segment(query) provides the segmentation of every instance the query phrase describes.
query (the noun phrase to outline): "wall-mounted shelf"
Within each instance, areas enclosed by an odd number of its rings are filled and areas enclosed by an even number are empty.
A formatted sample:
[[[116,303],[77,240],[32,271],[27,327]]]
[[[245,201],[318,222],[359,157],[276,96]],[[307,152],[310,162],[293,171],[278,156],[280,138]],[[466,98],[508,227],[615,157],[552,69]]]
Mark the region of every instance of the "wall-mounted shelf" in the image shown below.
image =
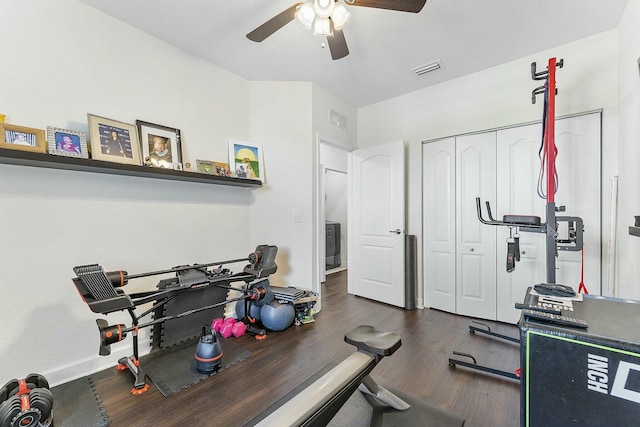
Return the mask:
[[[192,182],[242,187],[260,187],[263,183],[259,180],[231,177],[210,175],[192,172],[115,163],[98,160],[68,157],[0,148],[0,164],[7,164],[67,170],[141,177]]]
[[[633,226],[629,226],[629,234],[635,236],[640,237],[640,227]]]

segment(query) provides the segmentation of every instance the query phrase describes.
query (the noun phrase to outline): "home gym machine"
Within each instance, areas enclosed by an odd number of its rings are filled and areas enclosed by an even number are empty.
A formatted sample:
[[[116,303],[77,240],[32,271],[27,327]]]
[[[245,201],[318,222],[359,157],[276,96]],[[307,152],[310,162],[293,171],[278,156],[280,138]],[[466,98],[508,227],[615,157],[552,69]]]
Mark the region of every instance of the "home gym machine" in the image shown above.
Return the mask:
[[[557,189],[556,157],[558,152],[555,142],[555,97],[557,93],[556,82],[556,68],[562,68],[564,64],[563,60],[557,61],[555,57],[549,59],[546,71],[537,72],[535,61],[531,65],[531,79],[536,80],[544,80],[544,84],[532,90],[532,103],[535,104],[537,94],[544,94],[544,104],[542,126],[543,130],[541,146],[539,152],[541,159],[541,165],[538,183],[538,195],[546,200],[546,222],[542,222],[540,217],[529,215],[504,215],[501,221],[494,219],[489,202],[485,202],[488,219],[483,216],[480,197],[476,198],[477,217],[481,223],[494,226],[504,226],[510,228],[510,236],[507,241],[506,271],[511,273],[520,259],[519,240],[520,232],[541,233],[546,235],[546,283],[537,286],[551,288],[575,295],[575,291],[570,287],[556,284],[556,260],[559,251],[583,251],[583,221],[581,217],[565,216],[558,216],[557,212],[566,211],[564,206],[556,207],[555,196]],[[458,365],[519,380],[519,369],[513,373],[478,365],[474,357],[468,353],[452,352],[456,355],[470,358],[473,363],[450,358],[449,363],[451,367]],[[484,334],[520,344],[520,339],[492,332],[488,325],[482,324],[486,329],[469,326],[470,332]],[[565,223],[567,231],[563,237],[559,237],[559,223]],[[578,292],[588,293],[582,280]],[[516,308],[524,308],[520,304],[516,304]],[[546,174],[546,189],[543,181]]]
[[[131,394],[140,394],[147,390],[146,376],[139,364],[138,335],[139,329],[160,324],[167,321],[181,318],[218,307],[222,307],[229,302],[244,301],[246,314],[248,301],[264,303],[273,298],[267,277],[276,272],[277,266],[275,262],[278,247],[270,245],[258,245],[256,250],[244,258],[201,264],[174,267],[169,269],[130,275],[123,270],[107,272],[98,264],[78,266],[73,269],[77,277],[73,278],[73,282],[84,301],[93,312],[103,314],[127,310],[132,320],[130,328],[123,324],[109,325],[107,321],[102,319],[96,320],[100,335],[99,355],[110,355],[110,345],[122,341],[131,331],[133,338],[133,355],[119,359],[119,370],[127,369],[134,375],[134,386]],[[227,298],[225,292],[223,301],[174,314],[158,317],[157,313],[169,303],[185,293],[195,292],[210,287],[239,291],[241,296],[234,298]],[[171,273],[175,273],[175,277],[161,280],[156,291],[152,291],[126,294],[121,288],[133,279]],[[240,273],[233,273],[222,265],[245,261],[249,262]],[[264,336],[264,331],[257,328],[247,319],[242,319],[248,324],[247,331],[257,336]],[[139,314],[135,311],[137,307],[152,302],[152,307]],[[153,313],[157,314],[155,319],[145,323],[140,323],[140,319]],[[234,282],[245,282],[245,286],[239,287],[230,286]]]

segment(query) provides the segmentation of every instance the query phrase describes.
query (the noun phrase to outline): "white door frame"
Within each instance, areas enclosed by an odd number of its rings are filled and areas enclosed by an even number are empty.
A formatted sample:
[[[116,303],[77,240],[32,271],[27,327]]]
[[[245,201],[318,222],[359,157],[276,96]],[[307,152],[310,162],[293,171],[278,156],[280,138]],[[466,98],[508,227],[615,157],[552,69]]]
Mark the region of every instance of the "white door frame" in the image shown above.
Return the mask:
[[[320,157],[320,150],[321,144],[327,144],[344,150],[350,152],[354,150],[355,148],[346,144],[334,141],[317,132],[315,140],[315,147],[314,147],[316,163],[316,180],[315,191],[316,223],[314,224],[316,247],[315,289],[311,289],[318,294],[318,300],[315,308],[318,313],[321,309],[321,292],[322,288],[321,284],[325,281],[326,277],[325,260],[326,262],[325,245],[325,205],[324,201],[325,179],[325,168]]]

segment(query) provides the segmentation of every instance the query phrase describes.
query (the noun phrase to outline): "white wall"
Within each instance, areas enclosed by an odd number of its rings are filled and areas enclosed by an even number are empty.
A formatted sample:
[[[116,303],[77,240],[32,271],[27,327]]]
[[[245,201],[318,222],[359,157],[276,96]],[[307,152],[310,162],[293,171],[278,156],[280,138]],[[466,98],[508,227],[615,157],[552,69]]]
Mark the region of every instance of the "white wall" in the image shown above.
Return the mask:
[[[279,245],[278,270],[271,280],[274,285],[292,286],[319,291],[318,239],[317,188],[317,173],[319,161],[319,148],[316,136],[321,135],[331,141],[346,146],[352,146],[355,141],[356,109],[328,92],[309,82],[250,82],[250,134],[251,140],[264,146],[266,182],[261,191],[253,193],[255,198],[250,215],[252,238]],[[328,124],[329,108],[346,115],[353,126],[346,130]],[[300,220],[294,219],[299,215]]]
[[[314,131],[321,139],[346,148],[356,148],[357,118],[357,109],[353,106],[334,95],[314,84],[313,83],[312,88],[313,103],[312,106],[312,114]],[[347,120],[347,130],[329,123],[329,113],[330,109],[345,116]]]
[[[326,168],[345,173],[348,171],[348,155],[350,151],[340,147],[325,143],[320,143],[320,161]]]
[[[99,336],[94,319],[99,318],[82,301],[71,282],[73,266],[96,262],[108,269],[125,269],[134,274],[189,263],[223,260],[245,256],[259,243],[251,234],[252,204],[262,190],[4,165],[0,165],[0,290],[2,297],[0,349],[0,379],[6,380],[36,372],[44,374],[53,384],[115,364],[117,358],[132,353],[131,340],[113,346],[112,357],[97,356]],[[0,112],[7,115],[7,122],[42,129],[48,125],[86,131],[87,112],[130,123],[140,119],[182,129],[185,159],[195,164],[195,158],[227,161],[227,137],[249,138],[249,82],[140,32],[74,0],[3,0],[0,18],[0,38],[3,42],[2,54]],[[134,280],[127,291],[154,290],[158,278]],[[110,323],[131,323],[126,315],[117,312],[106,317]],[[141,332],[142,351],[146,350],[148,329]]]
[[[254,192],[255,201],[250,211],[251,233],[252,238],[267,243],[271,242],[279,246],[277,262],[279,271],[271,278],[272,284],[314,289],[316,246],[313,237],[313,198],[314,144],[311,107],[312,99],[311,83],[299,82],[251,82],[251,107],[250,118],[251,140],[264,146],[266,184],[260,192]],[[294,214],[299,214],[300,221],[294,220]]]
[[[542,102],[531,105],[531,91],[541,83],[530,79],[530,63],[536,60],[539,69],[545,69],[549,57],[564,58],[565,66],[557,72],[558,97],[556,103],[557,116],[603,108],[603,212],[609,213],[609,191],[608,180],[612,175],[617,158],[617,31],[613,30],[451,81],[359,109],[358,114],[358,147],[367,147],[399,139],[408,141],[408,233],[418,235],[419,284],[418,299],[422,299],[422,235],[421,142],[442,137],[538,120],[542,117]],[[603,236],[603,242],[607,241],[608,236]]]
[[[618,204],[619,208],[617,289],[620,296],[640,300],[640,264],[638,260],[640,253],[640,238],[628,235],[628,227],[634,225],[634,216],[640,215],[640,169],[637,162],[640,157],[640,90],[640,76],[638,62],[640,55],[640,33],[637,26],[640,21],[640,0],[630,0],[618,28],[618,39],[619,51],[618,56],[619,98],[620,102],[619,115],[619,175],[620,179]]]

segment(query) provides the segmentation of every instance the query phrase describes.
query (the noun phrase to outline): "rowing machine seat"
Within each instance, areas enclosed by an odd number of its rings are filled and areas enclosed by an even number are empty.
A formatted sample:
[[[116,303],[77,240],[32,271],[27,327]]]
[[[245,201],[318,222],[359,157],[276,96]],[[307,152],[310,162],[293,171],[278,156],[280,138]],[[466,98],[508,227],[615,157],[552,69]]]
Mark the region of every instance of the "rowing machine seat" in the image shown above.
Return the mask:
[[[541,218],[537,216],[525,215],[503,215],[503,222],[515,225],[528,226],[541,226]]]
[[[355,346],[359,351],[363,351],[375,354],[381,356],[388,356],[393,354],[401,345],[401,337],[397,333],[380,331],[369,325],[359,325],[346,333],[344,338],[345,342]]]

